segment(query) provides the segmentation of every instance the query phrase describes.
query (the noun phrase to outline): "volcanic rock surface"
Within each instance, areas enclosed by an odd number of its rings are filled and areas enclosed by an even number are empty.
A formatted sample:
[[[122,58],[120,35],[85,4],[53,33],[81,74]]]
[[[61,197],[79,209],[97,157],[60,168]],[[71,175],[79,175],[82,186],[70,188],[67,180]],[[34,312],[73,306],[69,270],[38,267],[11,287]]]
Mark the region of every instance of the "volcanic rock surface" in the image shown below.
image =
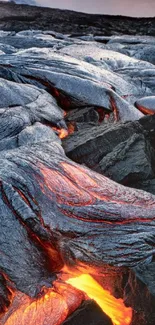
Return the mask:
[[[103,314],[103,311],[92,301],[87,301],[82,304],[79,309],[76,310],[69,318],[69,319],[64,322],[63,325],[78,325],[82,322],[84,324],[88,323],[91,325],[112,325],[110,318]]]
[[[0,3],[0,28],[4,30],[12,30],[21,31],[27,29],[33,29],[50,30],[62,33],[69,33],[73,36],[85,36],[90,33],[93,33],[96,38],[96,41],[106,42],[106,38],[103,36],[129,34],[133,35],[137,34],[144,35],[150,35],[154,36],[155,30],[155,18],[134,18],[118,16],[98,15],[80,13],[72,11],[47,8],[32,6],[35,4],[35,0],[17,0],[8,2],[2,1]],[[27,3],[31,4],[31,6],[25,5],[19,5],[20,2]],[[150,51],[148,49],[147,54],[150,55]],[[137,40],[132,42],[137,44]]]
[[[27,30],[19,32],[1,31],[0,36],[0,158],[0,309],[2,316],[1,324],[5,324],[3,315],[11,303],[15,292],[21,292],[31,299],[36,299],[45,287],[49,288],[65,266],[73,268],[78,266],[98,268],[107,274],[113,272],[117,280],[113,283],[111,291],[126,301],[133,309],[132,324],[153,325],[155,320],[154,313],[149,314],[149,310],[153,310],[155,287],[154,257],[155,251],[155,117],[153,109],[155,92],[154,37],[142,36],[98,36],[90,35],[80,36],[40,30]],[[131,299],[133,285],[132,281],[146,292],[149,298],[149,307],[142,321],[140,312],[146,308],[141,300]],[[128,272],[122,289],[116,290],[116,283]],[[136,280],[130,281],[132,273]],[[15,5],[3,6],[4,9]],[[141,107],[150,109],[144,111]],[[71,324],[69,319],[65,324]]]

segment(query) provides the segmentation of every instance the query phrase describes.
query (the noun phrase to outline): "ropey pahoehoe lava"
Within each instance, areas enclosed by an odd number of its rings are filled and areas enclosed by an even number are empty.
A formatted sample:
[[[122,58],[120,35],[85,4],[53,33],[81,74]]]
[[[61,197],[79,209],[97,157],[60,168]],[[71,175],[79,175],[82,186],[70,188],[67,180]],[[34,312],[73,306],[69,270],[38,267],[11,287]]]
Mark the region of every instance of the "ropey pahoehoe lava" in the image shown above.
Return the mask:
[[[104,49],[105,61],[97,64],[86,62],[80,53],[80,59],[74,58],[75,47],[80,40],[72,40],[72,58],[55,50],[40,49],[40,54],[36,54],[36,49],[19,49],[13,54],[1,54],[0,59],[0,92],[1,96],[0,109],[0,281],[0,325],[46,325],[61,325],[86,301],[92,299],[96,302],[107,316],[105,324],[122,325],[153,324],[147,304],[152,308],[155,291],[154,256],[155,252],[155,196],[148,192],[132,188],[135,176],[135,187],[149,187],[153,193],[155,151],[154,140],[155,134],[153,109],[154,97],[146,99],[143,95],[150,94],[153,86],[148,89],[139,82],[114,73],[112,69],[127,69],[129,76],[134,66],[146,69],[147,63],[150,68],[153,64],[123,57],[117,52],[116,63],[112,57],[106,72],[107,58]],[[151,115],[143,116],[133,103],[136,99],[140,103],[140,97],[143,105],[151,107],[151,113],[146,110]],[[18,42],[18,37],[27,38],[24,33],[14,35],[14,42]],[[141,299],[141,291],[148,298],[146,304]],[[104,176],[103,165],[108,169],[109,177]],[[87,41],[81,41],[86,52],[88,45]],[[139,152],[138,163],[134,161],[134,156]],[[63,40],[64,52],[68,36]],[[117,175],[118,183],[112,181]],[[128,167],[124,166],[124,162],[128,161]],[[13,36],[8,34],[9,41]],[[32,58],[28,55],[32,50]],[[62,43],[55,39],[55,43]]]

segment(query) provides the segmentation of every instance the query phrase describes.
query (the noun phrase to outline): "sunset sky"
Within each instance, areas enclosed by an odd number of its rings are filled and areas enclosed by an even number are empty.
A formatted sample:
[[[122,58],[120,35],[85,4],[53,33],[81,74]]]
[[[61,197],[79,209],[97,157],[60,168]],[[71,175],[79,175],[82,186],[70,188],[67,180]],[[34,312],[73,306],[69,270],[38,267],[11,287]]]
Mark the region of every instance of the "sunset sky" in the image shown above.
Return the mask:
[[[36,0],[37,4],[44,6],[49,6],[55,8],[64,8],[78,11],[82,11],[92,13],[112,14],[116,14],[132,16],[155,16],[155,0],[80,0]]]

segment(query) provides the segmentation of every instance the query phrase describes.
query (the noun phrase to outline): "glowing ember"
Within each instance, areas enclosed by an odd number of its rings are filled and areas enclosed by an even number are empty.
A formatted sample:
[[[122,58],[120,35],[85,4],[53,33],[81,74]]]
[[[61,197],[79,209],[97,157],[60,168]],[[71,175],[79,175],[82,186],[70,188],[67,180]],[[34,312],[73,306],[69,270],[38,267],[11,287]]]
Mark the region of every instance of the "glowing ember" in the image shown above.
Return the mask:
[[[55,127],[52,127],[53,130],[56,131],[59,136],[60,139],[62,139],[68,136],[68,130],[61,128],[63,129],[59,129]]]
[[[132,309],[125,306],[122,299],[117,299],[111,295],[109,291],[103,289],[91,276],[87,274],[83,274],[78,277],[68,279],[66,282],[81,290],[85,292],[89,298],[94,299],[101,308],[111,319],[114,325],[128,325],[131,323],[132,315]]]
[[[68,136],[68,131],[65,129],[60,129],[59,134],[60,139],[64,138]]]
[[[68,123],[67,127],[68,125],[68,129],[69,135],[74,133],[76,128],[76,126],[74,122],[69,122],[71,123]]]

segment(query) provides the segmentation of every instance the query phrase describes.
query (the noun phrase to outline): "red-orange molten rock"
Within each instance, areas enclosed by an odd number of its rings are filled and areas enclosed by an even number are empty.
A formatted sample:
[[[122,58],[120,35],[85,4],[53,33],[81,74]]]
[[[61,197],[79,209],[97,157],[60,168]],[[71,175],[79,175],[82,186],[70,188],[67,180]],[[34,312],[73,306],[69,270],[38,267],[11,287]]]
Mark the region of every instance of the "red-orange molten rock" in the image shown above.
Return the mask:
[[[57,132],[60,139],[62,139],[68,136],[68,131],[67,130],[63,128],[61,129],[54,127],[52,127],[53,130]]]
[[[33,299],[24,294],[18,293],[15,297],[11,307],[5,315],[0,321],[0,325],[45,325],[45,324],[52,325],[60,325],[68,316],[71,313],[78,308],[84,298],[83,293],[68,284],[57,281],[54,289],[45,289],[45,291],[41,297],[37,299]]]
[[[108,290],[104,290],[101,285],[98,284],[90,275],[86,274],[83,274],[77,277],[68,279],[67,283],[71,284],[78,289],[79,289],[85,292],[89,298],[94,299],[104,312],[105,313],[110,317],[114,325],[128,325],[131,323],[132,315],[132,309],[125,306],[123,300],[121,299],[117,299],[111,295],[111,294]]]
[[[93,278],[93,277],[87,274],[82,274],[78,276],[73,275],[65,283],[61,281],[55,281],[53,289],[44,289],[42,296],[37,299],[33,299],[26,295],[21,293],[17,293],[10,308],[3,318],[0,321],[0,325],[47,325],[45,324],[54,325],[59,325],[73,312],[78,308],[84,299],[93,299],[111,319],[114,325],[130,325],[132,317],[132,309],[125,306],[122,299],[115,299],[109,291],[102,288]]]

